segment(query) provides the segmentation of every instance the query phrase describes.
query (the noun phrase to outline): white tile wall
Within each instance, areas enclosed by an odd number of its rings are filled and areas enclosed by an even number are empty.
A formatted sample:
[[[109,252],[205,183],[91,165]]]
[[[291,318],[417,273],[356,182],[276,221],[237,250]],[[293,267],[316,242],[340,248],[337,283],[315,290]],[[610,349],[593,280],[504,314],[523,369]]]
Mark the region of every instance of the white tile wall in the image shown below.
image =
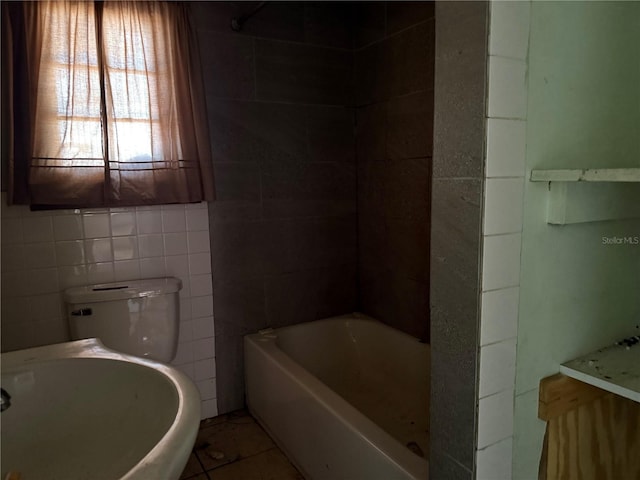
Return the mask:
[[[528,1],[498,1],[491,4],[491,25],[489,39],[489,50],[491,55],[514,58],[522,60],[527,58],[528,48],[530,13],[530,6]]]
[[[525,119],[527,110],[527,98],[526,75],[527,66],[526,61],[496,56],[490,56],[489,61],[488,109],[489,117],[496,118]]]
[[[480,368],[479,391],[479,398],[483,398],[490,395],[514,388],[514,383],[516,359],[516,338],[480,347]]]
[[[487,178],[500,177],[523,177],[525,173],[526,129],[526,122],[521,120],[488,118],[487,123],[487,129],[486,174]]]
[[[495,290],[502,288],[511,287],[519,285],[520,271],[521,233],[514,234],[485,236],[484,240],[483,263],[483,291]]]
[[[522,231],[523,204],[523,188],[524,180],[521,176],[517,178],[488,178],[485,183],[484,235],[493,235],[509,233],[518,233]]]
[[[502,440],[509,438],[513,436],[514,404],[514,390],[511,389],[492,395],[486,397],[479,400],[478,427],[478,449],[481,450]]]
[[[181,279],[184,287],[180,294],[180,332],[178,353],[173,363],[199,386],[202,400],[202,419],[217,415],[215,376],[215,352],[213,306],[209,246],[208,208],[206,203],[132,208],[45,211],[33,212],[22,206],[8,207],[3,193],[1,206],[2,350],[6,351],[70,340],[61,292],[71,286],[171,275]]]
[[[492,1],[490,7],[490,23],[488,67],[489,77],[487,108],[487,128],[483,232],[482,291],[481,306],[478,441],[476,476],[479,480],[497,479],[506,480],[512,478],[513,437],[514,429],[513,423],[519,296],[523,195],[525,184],[527,109],[527,65],[530,13],[530,2]]]
[[[482,293],[482,304],[481,309],[483,321],[481,331],[481,346],[517,337],[517,328],[519,301],[519,287],[512,287]]]
[[[477,463],[476,480],[501,480],[511,478],[511,474],[513,449],[513,438],[509,437],[477,452]]]

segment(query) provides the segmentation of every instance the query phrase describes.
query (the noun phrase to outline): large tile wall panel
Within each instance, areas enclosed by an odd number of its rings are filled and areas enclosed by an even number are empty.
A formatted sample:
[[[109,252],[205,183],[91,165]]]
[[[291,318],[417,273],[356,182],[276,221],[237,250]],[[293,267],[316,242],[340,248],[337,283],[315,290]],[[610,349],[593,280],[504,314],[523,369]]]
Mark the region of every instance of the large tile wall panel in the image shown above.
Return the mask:
[[[356,130],[358,211],[358,269],[360,310],[427,342],[429,338],[429,246],[431,179],[433,143],[433,106],[434,4],[430,2],[390,2],[384,3],[362,2],[354,7],[355,34]]]
[[[62,292],[67,288],[81,285],[171,276],[182,279],[183,288],[180,292],[180,327],[178,351],[173,363],[201,387],[202,419],[217,415],[216,390],[210,386],[216,381],[215,362],[213,304],[209,247],[208,207],[206,203],[129,208],[32,211],[22,206],[6,206],[6,193],[2,193],[2,265],[2,350],[7,351],[62,342],[70,340]]]
[[[336,49],[260,39],[255,42],[256,87],[257,99],[265,101],[284,101],[314,104],[347,105],[351,103],[353,79],[352,74],[352,54],[349,50]]]
[[[198,19],[201,50],[206,67],[204,74],[218,199],[210,207],[213,308],[215,319],[217,395],[220,414],[244,407],[243,336],[263,328],[294,324],[357,310],[356,269],[356,179],[353,97],[353,57],[351,33],[347,20],[351,13],[351,5],[334,2],[269,2],[245,23],[240,33],[229,29],[229,20],[247,10],[249,4],[218,2],[194,2],[192,6]],[[218,57],[236,55],[229,63],[230,72],[219,72]],[[229,52],[207,51],[207,45],[215,41]]]
[[[456,479],[475,478],[477,410],[479,323],[481,274],[480,270],[484,176],[485,106],[488,7],[485,2],[436,2],[435,92],[434,99],[434,140],[431,245],[431,413],[431,438],[438,439],[431,444],[430,461],[430,477],[440,479]]]

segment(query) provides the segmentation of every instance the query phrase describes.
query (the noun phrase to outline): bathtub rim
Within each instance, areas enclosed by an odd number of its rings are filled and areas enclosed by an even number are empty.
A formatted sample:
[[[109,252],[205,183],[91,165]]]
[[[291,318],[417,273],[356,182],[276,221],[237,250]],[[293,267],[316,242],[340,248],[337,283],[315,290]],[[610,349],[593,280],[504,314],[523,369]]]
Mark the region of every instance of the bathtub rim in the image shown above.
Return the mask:
[[[149,478],[166,479],[179,477],[187,462],[198,432],[200,420],[200,396],[193,382],[180,371],[163,363],[118,352],[105,347],[99,339],[93,338],[49,345],[2,353],[2,374],[10,374],[25,368],[54,363],[58,360],[83,359],[94,359],[136,364],[153,370],[171,385],[175,391],[177,399],[175,414],[169,427],[159,441],[125,474],[118,480],[145,480]],[[180,456],[184,456],[184,459],[175,460]],[[185,449],[186,444],[189,448]]]
[[[271,363],[321,404],[323,408],[327,409],[343,424],[360,438],[374,448],[390,461],[394,463],[411,478],[424,480],[428,479],[429,459],[420,457],[412,452],[327,385],[307,370],[277,346],[277,332],[287,329],[297,329],[309,323],[332,321],[341,321],[355,320],[372,323],[419,342],[419,339],[393,328],[378,320],[358,312],[350,313],[274,329],[269,328],[253,334],[245,335],[244,340],[245,350],[248,343],[262,352]],[[247,395],[247,405],[251,413],[260,419],[260,423],[265,424],[257,413],[253,411]],[[379,445],[385,445],[384,451]],[[283,451],[288,451],[284,446]]]

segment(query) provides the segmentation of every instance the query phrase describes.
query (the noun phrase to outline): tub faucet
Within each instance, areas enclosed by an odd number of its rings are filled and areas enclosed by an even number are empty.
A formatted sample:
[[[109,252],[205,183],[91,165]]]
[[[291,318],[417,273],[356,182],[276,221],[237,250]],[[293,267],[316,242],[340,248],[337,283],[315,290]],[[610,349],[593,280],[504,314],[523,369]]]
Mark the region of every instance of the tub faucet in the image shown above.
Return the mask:
[[[0,388],[0,393],[1,397],[0,402],[0,411],[3,412],[11,406],[11,397],[8,393],[7,391],[2,388]]]

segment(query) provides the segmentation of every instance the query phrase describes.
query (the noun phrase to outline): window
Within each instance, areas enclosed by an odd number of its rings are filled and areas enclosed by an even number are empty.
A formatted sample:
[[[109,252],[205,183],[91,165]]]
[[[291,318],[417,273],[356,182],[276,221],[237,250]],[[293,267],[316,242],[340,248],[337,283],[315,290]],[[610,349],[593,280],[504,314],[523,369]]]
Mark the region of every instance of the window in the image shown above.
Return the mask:
[[[14,167],[13,172],[25,172],[25,178],[15,177],[14,182],[23,182],[25,193],[20,195],[20,183],[13,198],[42,206],[106,206],[181,203],[213,199],[213,180],[205,108],[197,54],[184,5],[164,2],[74,2],[53,1],[49,2],[26,2],[13,6],[8,18],[11,24],[13,99],[13,122],[27,126],[29,149],[23,152],[17,143],[25,140],[14,133]],[[30,89],[15,88],[16,82],[26,79]],[[28,121],[23,118],[25,114],[14,106],[28,105]],[[15,58],[25,53],[25,65]]]

